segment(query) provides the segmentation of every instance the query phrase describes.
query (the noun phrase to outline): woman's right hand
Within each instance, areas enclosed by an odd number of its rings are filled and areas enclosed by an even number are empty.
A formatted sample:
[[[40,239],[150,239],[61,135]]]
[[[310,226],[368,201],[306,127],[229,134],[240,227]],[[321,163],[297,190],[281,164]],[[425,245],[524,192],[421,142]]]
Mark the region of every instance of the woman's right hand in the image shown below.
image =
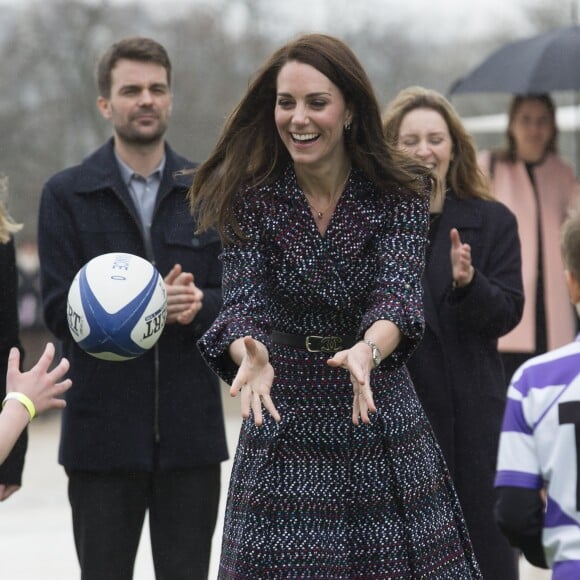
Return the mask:
[[[451,246],[450,257],[452,268],[452,279],[456,286],[461,288],[469,285],[473,279],[475,271],[472,262],[470,245],[462,242],[458,231],[455,227],[450,230],[450,236]]]
[[[233,342],[230,349],[233,359],[239,363],[239,369],[230,389],[230,395],[235,398],[241,391],[241,405],[242,417],[248,418],[252,410],[254,417],[254,423],[260,427],[263,423],[262,404],[275,421],[279,422],[281,418],[270,396],[270,392],[274,377],[274,370],[269,361],[268,349],[260,342],[249,336],[242,338]]]

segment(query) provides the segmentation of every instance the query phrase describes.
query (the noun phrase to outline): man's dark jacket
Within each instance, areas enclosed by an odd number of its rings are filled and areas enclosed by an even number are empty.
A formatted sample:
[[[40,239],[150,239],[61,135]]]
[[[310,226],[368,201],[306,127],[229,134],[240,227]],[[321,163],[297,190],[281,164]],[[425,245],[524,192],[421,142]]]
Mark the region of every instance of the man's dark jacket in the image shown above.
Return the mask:
[[[221,305],[221,245],[217,234],[212,231],[198,235],[188,207],[187,194],[190,178],[177,172],[194,166],[166,146],[166,162],[151,227],[152,255],[147,255],[140,219],[119,171],[112,139],[78,165],[56,174],[45,184],[41,199],[38,234],[45,319],[49,328],[63,343],[63,353],[70,361],[73,386],[66,395],[67,405],[63,415],[59,460],[67,469],[98,471],[129,470],[153,470],[158,443],[160,469],[171,470],[213,464],[227,459],[225,432],[218,379],[206,365],[195,343],[213,321]],[[74,342],[68,330],[66,308],[68,289],[77,271],[94,256],[115,251],[139,255],[153,262],[164,277],[177,262],[187,272],[193,273],[195,283],[204,293],[203,307],[190,325],[167,324],[155,347],[137,359],[121,362],[103,361],[85,353]]]

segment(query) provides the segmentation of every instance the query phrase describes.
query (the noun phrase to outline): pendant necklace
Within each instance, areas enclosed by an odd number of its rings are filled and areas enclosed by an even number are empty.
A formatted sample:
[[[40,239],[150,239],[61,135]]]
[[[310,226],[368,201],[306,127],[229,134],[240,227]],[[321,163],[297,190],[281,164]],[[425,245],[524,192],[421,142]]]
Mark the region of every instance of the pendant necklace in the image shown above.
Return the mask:
[[[324,210],[318,210],[311,202],[309,198],[309,193],[305,191],[306,200],[309,206],[314,213],[318,220],[322,220],[327,212],[334,203],[332,200]],[[341,186],[337,199],[343,191],[348,180],[349,179],[351,170],[349,169],[345,179]]]
[[[316,215],[316,217],[320,220],[322,220],[326,211],[328,211],[328,210],[332,204],[332,202],[324,211],[320,211],[318,210],[308,201],[309,204],[312,210]]]

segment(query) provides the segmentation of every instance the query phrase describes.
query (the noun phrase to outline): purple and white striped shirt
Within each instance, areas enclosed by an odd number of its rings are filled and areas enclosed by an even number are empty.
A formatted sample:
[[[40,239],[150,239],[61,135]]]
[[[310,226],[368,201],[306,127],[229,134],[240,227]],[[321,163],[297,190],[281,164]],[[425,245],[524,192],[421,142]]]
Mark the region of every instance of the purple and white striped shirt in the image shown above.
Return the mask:
[[[495,485],[547,490],[547,500],[542,538],[547,563],[553,568],[553,580],[580,578],[580,334],[574,342],[529,360],[516,371],[510,384],[500,440]]]

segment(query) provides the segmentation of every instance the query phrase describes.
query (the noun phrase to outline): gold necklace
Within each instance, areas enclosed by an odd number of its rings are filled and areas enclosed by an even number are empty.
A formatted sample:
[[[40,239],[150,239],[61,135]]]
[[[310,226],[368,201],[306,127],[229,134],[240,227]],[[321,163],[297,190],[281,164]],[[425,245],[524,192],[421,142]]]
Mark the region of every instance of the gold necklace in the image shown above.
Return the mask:
[[[305,190],[304,191],[306,200],[309,206],[319,220],[323,219],[325,214],[336,202],[342,193],[350,176],[351,170],[350,168],[345,179],[342,184],[340,188],[335,200],[332,200],[324,210],[318,210],[312,203],[309,198],[311,194]]]
[[[332,205],[332,202],[322,211],[316,209],[311,202],[310,202],[307,197],[307,202],[311,209],[316,215],[316,216],[319,220],[323,220],[324,215]]]

